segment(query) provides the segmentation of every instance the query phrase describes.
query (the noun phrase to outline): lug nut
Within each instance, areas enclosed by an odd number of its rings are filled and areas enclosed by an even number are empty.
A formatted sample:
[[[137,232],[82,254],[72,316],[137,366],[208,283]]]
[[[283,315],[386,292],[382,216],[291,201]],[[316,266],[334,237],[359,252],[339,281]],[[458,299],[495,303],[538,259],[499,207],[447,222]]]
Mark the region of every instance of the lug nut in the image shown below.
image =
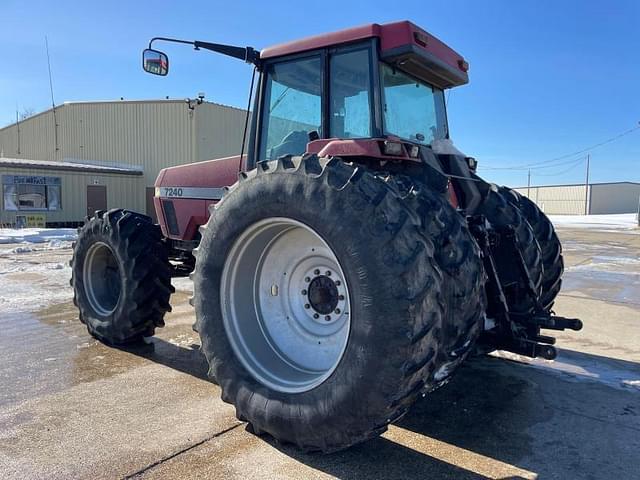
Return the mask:
[[[310,277],[305,277],[305,282],[308,282],[306,283],[310,282]]]
[[[325,317],[325,321],[329,321],[331,320],[331,316],[330,315],[326,315]]]
[[[331,271],[327,270],[326,272],[326,276],[331,276]]]
[[[340,280],[337,280],[336,282],[335,280],[335,284],[336,286],[340,286],[341,284]]]
[[[307,294],[307,290],[303,289],[301,292],[302,295],[306,295]]]
[[[314,312],[313,317],[314,319],[318,319],[319,318],[319,314],[315,313]]]
[[[340,296],[338,297],[340,301],[341,299],[341,301],[345,299],[344,295],[339,295]]]
[[[305,309],[309,309],[310,307],[310,305],[309,304],[305,304],[304,307]]]
[[[315,275],[319,275],[320,274],[320,270],[319,269],[315,269],[314,272]]]
[[[341,310],[338,308],[337,307],[334,311],[334,313],[339,314],[341,313]]]

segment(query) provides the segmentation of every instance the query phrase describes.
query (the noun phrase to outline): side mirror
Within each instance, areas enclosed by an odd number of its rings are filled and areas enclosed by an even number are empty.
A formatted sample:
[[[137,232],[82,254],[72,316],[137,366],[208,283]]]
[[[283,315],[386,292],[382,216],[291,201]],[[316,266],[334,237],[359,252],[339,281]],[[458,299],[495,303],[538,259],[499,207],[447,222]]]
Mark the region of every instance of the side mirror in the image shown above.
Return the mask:
[[[142,57],[142,64],[144,71],[155,75],[166,76],[169,69],[169,64],[167,55],[164,53],[156,50],[148,49],[144,49]]]

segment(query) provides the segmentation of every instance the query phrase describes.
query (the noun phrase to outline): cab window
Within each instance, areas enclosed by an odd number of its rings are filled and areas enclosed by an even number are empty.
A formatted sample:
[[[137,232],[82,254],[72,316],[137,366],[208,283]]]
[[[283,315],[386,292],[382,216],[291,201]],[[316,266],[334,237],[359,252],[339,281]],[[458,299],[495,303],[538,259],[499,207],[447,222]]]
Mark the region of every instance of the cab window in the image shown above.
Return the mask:
[[[262,119],[262,135],[260,141],[259,160],[272,160],[287,154],[298,155],[304,153],[310,132],[316,132],[322,137],[322,108],[321,104],[322,70],[320,55],[273,64],[267,67]]]
[[[392,135],[418,143],[430,144],[433,140],[447,138],[447,127],[443,92],[427,83],[411,76],[387,64],[381,64],[381,74],[383,109],[384,128],[385,134]]]
[[[333,54],[330,59],[330,103],[331,107],[330,116],[330,138],[356,138],[371,137],[371,104],[372,106],[370,63],[369,49],[361,49]]]

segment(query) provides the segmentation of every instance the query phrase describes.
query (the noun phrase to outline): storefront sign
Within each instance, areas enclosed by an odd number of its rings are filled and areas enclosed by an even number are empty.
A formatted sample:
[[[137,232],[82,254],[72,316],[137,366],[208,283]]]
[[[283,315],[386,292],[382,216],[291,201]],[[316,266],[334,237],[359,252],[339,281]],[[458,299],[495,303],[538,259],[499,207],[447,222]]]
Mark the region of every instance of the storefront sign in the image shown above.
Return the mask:
[[[41,185],[61,185],[61,177],[34,176],[15,175],[2,175],[2,183],[5,185],[18,184]]]

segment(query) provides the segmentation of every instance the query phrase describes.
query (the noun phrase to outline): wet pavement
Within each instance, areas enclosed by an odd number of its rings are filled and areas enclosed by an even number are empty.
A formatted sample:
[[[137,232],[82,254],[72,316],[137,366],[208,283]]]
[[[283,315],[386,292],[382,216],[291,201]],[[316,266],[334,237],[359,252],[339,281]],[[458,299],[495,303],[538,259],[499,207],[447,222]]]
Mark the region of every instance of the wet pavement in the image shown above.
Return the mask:
[[[62,302],[42,309],[37,299],[0,316],[0,478],[441,478],[464,479],[505,478],[639,478],[640,426],[640,234],[560,230],[566,254],[565,286],[556,306],[557,314],[581,317],[586,325],[582,332],[559,333],[560,356],[557,361],[514,362],[503,358],[487,357],[468,362],[448,385],[416,403],[410,413],[380,438],[333,455],[307,455],[276,443],[269,437],[255,437],[235,418],[233,408],[219,400],[219,388],[206,379],[207,364],[198,349],[199,338],[191,329],[193,315],[184,290],[173,296],[174,312],[167,317],[167,325],[147,345],[127,350],[105,347],[87,334],[66,291],[51,297]],[[28,268],[14,272],[15,257],[0,257],[0,277],[10,271],[13,291],[21,291],[35,281],[53,288],[56,284],[44,273]],[[68,261],[70,250],[19,253],[22,264],[58,265]],[[189,283],[180,279],[178,288],[189,289]]]

